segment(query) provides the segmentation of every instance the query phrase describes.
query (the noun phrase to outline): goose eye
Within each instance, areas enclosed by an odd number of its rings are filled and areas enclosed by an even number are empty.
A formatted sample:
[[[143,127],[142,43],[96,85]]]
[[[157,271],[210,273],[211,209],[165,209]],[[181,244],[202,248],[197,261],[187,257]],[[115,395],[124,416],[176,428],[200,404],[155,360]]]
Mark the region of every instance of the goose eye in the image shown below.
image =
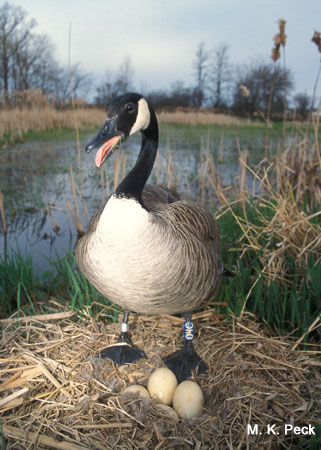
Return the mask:
[[[125,106],[125,110],[128,112],[133,112],[134,110],[134,105],[131,103],[129,103]]]

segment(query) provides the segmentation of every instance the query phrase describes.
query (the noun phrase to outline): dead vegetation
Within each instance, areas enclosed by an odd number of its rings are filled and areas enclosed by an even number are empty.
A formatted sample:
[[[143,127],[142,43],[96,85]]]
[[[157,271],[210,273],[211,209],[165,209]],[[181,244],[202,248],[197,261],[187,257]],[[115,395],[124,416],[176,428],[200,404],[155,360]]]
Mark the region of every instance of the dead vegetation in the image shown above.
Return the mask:
[[[162,123],[184,124],[191,125],[195,125],[199,124],[206,125],[213,125],[236,126],[249,126],[247,125],[262,127],[262,123],[253,121],[249,119],[242,119],[235,116],[220,113],[216,113],[212,111],[208,110],[186,109],[186,110],[177,108],[175,111],[170,111],[162,110],[157,113],[158,120]]]
[[[312,209],[314,205],[320,203],[321,199],[321,188],[320,169],[321,165],[319,149],[315,146],[319,143],[317,141],[314,147],[309,139],[296,139],[279,157],[277,172],[277,178],[278,190],[288,190],[290,185],[297,203],[301,204],[306,202],[308,211]]]
[[[274,280],[291,282],[287,275],[285,260],[290,257],[297,268],[297,275],[304,276],[310,260],[314,260],[314,265],[321,264],[321,232],[320,211],[317,207],[321,202],[321,160],[318,142],[318,135],[316,131],[314,144],[309,138],[295,138],[285,151],[281,152],[271,160],[265,158],[255,167],[251,167],[248,161],[249,157],[249,150],[239,148],[239,157],[240,169],[234,184],[224,187],[212,154],[206,149],[201,153],[200,184],[200,197],[203,203],[213,203],[213,198],[217,199],[220,207],[217,213],[218,218],[225,214],[232,214],[242,231],[241,240],[234,245],[241,250],[243,256],[247,252],[259,253],[262,266],[262,274],[269,279]],[[251,217],[248,215],[250,203],[252,210]],[[236,213],[235,205],[240,207]]]
[[[315,358],[320,352],[312,347],[306,352],[298,350],[293,339],[269,335],[249,314],[227,323],[210,308],[194,316],[198,325],[196,349],[209,365],[209,376],[197,379],[205,395],[206,403],[201,417],[191,420],[175,420],[161,414],[152,400],[121,396],[122,389],[135,382],[146,386],[148,375],[163,363],[161,358],[176,350],[182,341],[181,319],[169,316],[138,317],[132,327],[135,343],[145,349],[149,358],[128,366],[117,367],[110,361],[102,361],[95,356],[97,351],[115,341],[119,325],[106,323],[103,316],[73,321],[67,311],[62,321],[56,322],[53,314],[47,321],[29,318],[26,322],[21,319],[17,327],[14,319],[3,322],[4,330],[0,353],[1,362],[0,379],[0,408],[2,428],[7,444],[6,450],[53,448],[66,449],[166,449],[251,448],[290,449],[300,439],[291,433],[284,435],[284,423],[299,426],[321,423],[321,389],[320,360]],[[259,430],[265,431],[267,423],[274,423],[280,432],[279,436],[248,434],[246,424],[258,424]]]
[[[42,132],[55,128],[65,128],[73,131],[75,127],[75,120],[73,111],[68,109],[58,109],[47,105],[42,107],[20,108],[0,109],[0,139],[4,139],[8,134],[12,142],[23,138],[24,134],[29,131]],[[90,109],[90,113],[87,108],[77,108],[77,120],[80,128],[91,126],[97,126],[103,122],[106,114],[103,110],[96,108]]]
[[[225,198],[223,192],[221,195],[225,200],[228,211],[232,213],[242,230],[242,241],[239,245],[244,255],[249,250],[260,255],[263,275],[272,280],[292,282],[288,277],[286,261],[290,257],[297,268],[296,274],[303,277],[312,258],[317,266],[321,260],[321,227],[320,220],[313,220],[321,216],[321,211],[308,212],[308,208],[301,208],[305,198],[312,210],[312,203],[319,204],[321,199],[320,167],[309,160],[311,154],[302,152],[297,160],[289,148],[289,153],[283,155],[283,161],[278,160],[274,163],[261,167],[255,173],[247,166],[248,170],[254,174],[254,179],[259,182],[263,193],[246,197],[247,189],[240,189],[240,202],[245,205],[244,201],[252,199],[252,209],[257,219],[254,223],[248,216],[244,207],[241,214],[235,214],[231,205]],[[277,178],[277,188],[271,184],[271,180]],[[300,165],[300,160],[306,160],[306,165]],[[295,154],[298,149],[294,149]]]
[[[29,131],[42,132],[55,128],[63,128],[74,130],[76,124],[79,129],[90,126],[100,127],[105,119],[106,113],[105,109],[96,107],[90,109],[82,100],[75,101],[74,110],[69,103],[62,102],[57,105],[55,99],[49,99],[38,89],[33,89],[17,92],[13,95],[11,107],[4,107],[0,109],[0,138],[13,142],[20,139]],[[159,111],[157,115],[158,119],[161,123],[190,124],[196,125],[200,124],[209,125],[243,126],[247,125],[262,126],[262,124],[251,121],[248,119],[241,119],[230,115],[215,113],[209,110],[179,109],[172,111]]]
[[[41,106],[33,106],[29,108],[22,108],[17,107],[8,109],[0,109],[0,139],[7,139],[8,135],[11,141],[23,140],[24,135],[29,131],[42,132],[56,128],[62,128],[71,130],[75,130],[75,118],[74,111],[66,108],[62,109],[57,109],[48,104]],[[161,111],[156,115],[161,123],[194,124],[238,126],[252,125],[256,123],[246,119],[239,119],[235,117],[227,115],[208,112],[196,111],[192,112],[174,111],[171,112]],[[77,108],[77,124],[80,130],[85,127],[100,127],[104,121],[106,116],[106,111],[99,108],[86,108],[81,106]],[[262,126],[258,122],[257,126]]]

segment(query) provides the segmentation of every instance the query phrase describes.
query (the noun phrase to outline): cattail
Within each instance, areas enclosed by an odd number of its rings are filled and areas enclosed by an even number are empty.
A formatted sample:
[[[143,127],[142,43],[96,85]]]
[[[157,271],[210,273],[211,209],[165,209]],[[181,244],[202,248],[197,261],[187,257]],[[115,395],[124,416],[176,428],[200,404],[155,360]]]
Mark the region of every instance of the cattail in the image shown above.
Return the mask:
[[[281,35],[280,34],[276,34],[273,38],[273,40],[275,44],[275,46],[281,47],[280,46],[282,42],[281,37]]]
[[[277,61],[280,57],[280,49],[281,45],[284,46],[286,45],[286,39],[287,37],[285,33],[285,26],[286,22],[283,18],[278,21],[279,27],[279,33],[274,36],[273,38],[274,44],[274,48],[272,49],[272,53],[271,57],[274,62]]]
[[[321,52],[321,33],[317,31],[316,30],[311,40],[313,42],[317,45],[319,52]]]
[[[274,46],[276,47],[272,48],[272,53],[271,57],[274,62],[278,60],[279,59],[281,55],[280,54],[280,47],[278,46]]]
[[[277,44],[275,42],[275,45],[272,49],[272,53],[271,57],[274,62],[277,61],[280,57],[280,44]],[[276,37],[280,35],[276,35],[274,38],[274,41],[276,42]]]
[[[285,27],[286,21],[283,19],[279,19],[278,23],[279,25],[280,35],[281,45],[284,46],[286,45],[286,39],[287,37],[285,33]]]
[[[247,98],[248,96],[249,98],[250,93],[249,89],[244,85],[240,85],[239,88],[241,92],[242,95]]]

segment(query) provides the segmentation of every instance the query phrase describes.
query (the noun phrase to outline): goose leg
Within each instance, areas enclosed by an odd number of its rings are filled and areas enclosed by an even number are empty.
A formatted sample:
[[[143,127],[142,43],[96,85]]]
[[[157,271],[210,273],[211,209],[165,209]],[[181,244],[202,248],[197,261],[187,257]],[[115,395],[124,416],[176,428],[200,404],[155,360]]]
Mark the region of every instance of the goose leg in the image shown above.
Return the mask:
[[[168,368],[174,372],[179,383],[191,377],[192,375],[192,371],[195,371],[196,375],[205,375],[208,369],[207,365],[196,352],[193,345],[194,331],[194,323],[191,319],[191,315],[185,315],[184,330],[184,343],[181,349],[163,359],[164,362]]]
[[[99,356],[102,358],[109,358],[119,365],[122,365],[127,363],[131,363],[141,358],[147,358],[145,352],[132,343],[129,333],[129,327],[128,323],[129,311],[124,309],[124,317],[123,322],[120,323],[120,329],[121,333],[117,343],[111,346],[107,347],[99,352]]]

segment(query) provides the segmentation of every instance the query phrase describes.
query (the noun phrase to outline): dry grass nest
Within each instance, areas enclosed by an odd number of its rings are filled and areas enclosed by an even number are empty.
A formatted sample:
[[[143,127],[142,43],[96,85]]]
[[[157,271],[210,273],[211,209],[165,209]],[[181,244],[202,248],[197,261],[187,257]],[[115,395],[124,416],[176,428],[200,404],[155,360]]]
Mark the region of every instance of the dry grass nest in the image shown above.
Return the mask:
[[[76,318],[75,313],[62,313],[40,318],[3,321],[3,331],[0,352],[0,409],[2,429],[8,449],[134,449],[230,449],[235,448],[266,449],[293,448],[299,439],[307,440],[307,436],[284,435],[284,424],[307,426],[321,423],[321,381],[319,353],[313,346],[309,352],[301,350],[291,337],[272,336],[250,315],[244,314],[242,319],[226,320],[209,309],[196,315],[197,333],[195,344],[196,349],[210,367],[207,377],[195,377],[205,396],[205,407],[201,416],[191,420],[176,420],[165,415],[155,405],[154,401],[121,394],[122,390],[130,384],[147,385],[148,376],[157,368],[163,365],[162,358],[180,347],[182,336],[181,319],[168,316],[146,317],[131,317],[131,330],[134,342],[146,351],[148,358],[131,365],[118,367],[108,360],[102,360],[95,356],[99,350],[114,342],[120,325],[107,323],[103,315],[96,318]],[[257,425],[262,434],[252,435],[247,433],[247,424]],[[264,434],[267,424],[275,424],[280,434]]]

